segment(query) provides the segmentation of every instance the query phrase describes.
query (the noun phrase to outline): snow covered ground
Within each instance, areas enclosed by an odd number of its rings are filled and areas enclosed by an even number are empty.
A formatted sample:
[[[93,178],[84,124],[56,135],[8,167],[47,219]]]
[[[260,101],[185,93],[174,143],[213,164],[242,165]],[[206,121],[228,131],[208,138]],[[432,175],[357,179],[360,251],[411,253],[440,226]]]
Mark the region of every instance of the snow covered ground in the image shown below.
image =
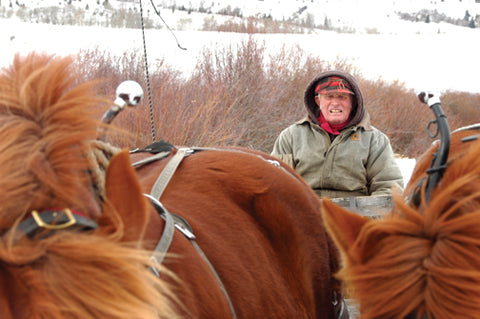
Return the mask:
[[[403,50],[403,55],[398,52],[401,48],[394,49],[395,41],[387,36],[381,35],[372,36],[362,35],[337,34],[328,32],[323,32],[317,35],[258,35],[267,42],[271,50],[276,50],[284,43],[290,44],[299,43],[305,50],[313,52],[317,46],[323,47],[325,43],[331,43],[337,40],[336,45],[324,49],[326,53],[323,57],[334,60],[337,54],[348,46],[360,45],[359,37],[364,37],[364,41],[370,41],[369,45],[379,46],[374,56],[367,55],[367,51],[374,52],[368,47],[359,47],[356,54],[361,57],[360,61],[369,67],[365,70],[366,75],[368,70],[372,77],[382,77],[386,79],[388,73],[409,76],[405,69],[409,69],[416,65],[417,69],[412,69],[411,84],[427,84],[437,90],[449,85],[465,89],[469,87],[474,91],[473,80],[474,75],[463,72],[455,81],[442,75],[445,70],[431,69],[431,64],[426,62],[441,58],[434,56],[430,57],[425,53],[422,58],[427,64],[423,66],[414,64],[413,53],[408,50]],[[23,23],[12,20],[0,20],[0,29],[8,31],[0,33],[0,66],[8,65],[16,51],[25,54],[32,50],[54,53],[60,55],[74,54],[81,49],[98,47],[111,52],[119,52],[142,47],[142,39],[141,30],[129,29],[109,29],[94,27],[55,26],[51,25]],[[181,44],[188,50],[179,50],[169,32],[160,30],[147,30],[147,46],[150,62],[157,58],[165,57],[167,62],[186,72],[194,66],[199,51],[205,46],[225,45],[239,43],[247,35],[192,31],[176,32]],[[415,163],[415,159],[396,159],[404,175],[405,185],[409,179]],[[411,36],[396,36],[400,42],[414,41]],[[415,41],[422,42],[420,36]],[[402,61],[394,61],[402,56]],[[450,40],[455,41],[455,37],[451,36]],[[337,41],[341,38],[349,41]],[[441,57],[448,58],[443,53]],[[458,63],[466,62],[461,59]]]
[[[404,158],[396,158],[396,161],[399,166],[403,176],[404,182],[405,187],[410,179],[410,178],[416,163],[416,159]]]
[[[347,59],[368,78],[402,82],[409,88],[442,92],[447,90],[480,93],[480,86],[476,80],[480,70],[478,59],[478,42],[480,30],[440,23],[406,22],[393,15],[393,8],[388,6],[385,0],[370,0],[369,5],[356,0],[327,1],[333,7],[328,10],[321,6],[312,12],[323,12],[314,19],[323,19],[327,15],[334,22],[355,30],[355,33],[338,33],[331,31],[316,30],[310,34],[258,34],[254,36],[260,41],[264,41],[271,54],[281,48],[298,45],[307,53],[315,55],[326,61],[334,61],[338,58]],[[143,51],[142,31],[138,29],[120,29],[92,27],[60,26],[20,22],[16,17],[8,19],[0,19],[0,67],[6,66],[17,52],[25,54],[33,50],[63,55],[76,54],[80,49],[97,48],[117,55],[129,50]],[[172,34],[164,28],[160,30],[146,30],[146,42],[148,58],[151,63],[158,59],[164,59],[166,63],[188,75],[195,65],[202,49],[237,45],[249,36],[243,34],[200,31],[205,15],[183,11],[161,10],[164,19],[175,31],[177,37],[184,50],[179,49]],[[251,10],[262,10],[278,19],[292,13],[300,3],[268,0],[253,2],[242,2],[245,15]],[[414,159],[397,159],[407,183],[415,164]],[[32,6],[55,5],[56,1],[22,0],[21,2]],[[120,6],[136,5],[135,2],[110,1]],[[82,5],[90,1],[92,7],[98,4],[96,0],[83,0]],[[167,5],[171,2],[180,5],[181,1],[162,0]],[[220,22],[227,17],[218,15],[214,17]],[[464,11],[456,5],[457,17]],[[313,4],[309,1],[309,10],[320,2]],[[408,2],[418,6],[418,0]],[[378,10],[370,10],[374,5]],[[178,27],[183,20],[183,28]]]
[[[477,76],[480,72],[480,63],[478,63],[478,44],[476,40],[480,38],[480,30],[443,24],[429,25],[421,31],[413,32],[421,26],[403,21],[404,28],[395,33],[367,34],[352,34],[318,30],[313,34],[259,34],[254,36],[260,41],[264,40],[269,50],[273,53],[284,45],[289,46],[299,45],[305,51],[328,61],[333,61],[339,57],[347,59],[368,78],[403,82],[409,88],[442,92],[448,90],[480,93],[480,86],[477,81]],[[115,54],[128,50],[137,49],[143,52],[142,32],[138,29],[120,29],[92,27],[60,26],[19,22],[15,19],[0,19],[0,66],[6,66],[17,51],[24,54],[33,50],[42,51],[62,55],[76,53],[80,49],[97,47]],[[201,50],[205,47],[234,46],[246,38],[247,34],[192,31],[175,31],[179,43],[188,50],[179,50],[172,35],[165,28],[161,30],[146,30],[146,44],[150,62],[164,58],[166,63],[188,74],[193,69]],[[439,33],[434,29],[443,30]]]

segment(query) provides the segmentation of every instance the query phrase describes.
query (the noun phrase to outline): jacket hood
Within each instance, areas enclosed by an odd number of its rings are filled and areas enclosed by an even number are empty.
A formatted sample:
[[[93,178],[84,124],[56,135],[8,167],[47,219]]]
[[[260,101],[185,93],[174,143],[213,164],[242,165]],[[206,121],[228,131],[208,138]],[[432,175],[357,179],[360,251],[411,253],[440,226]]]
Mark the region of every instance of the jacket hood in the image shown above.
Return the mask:
[[[368,122],[368,116],[365,111],[363,95],[356,79],[350,74],[346,72],[335,70],[322,72],[315,76],[308,85],[305,91],[304,98],[304,103],[307,111],[308,117],[313,123],[319,124],[318,118],[320,114],[320,110],[315,101],[315,89],[319,81],[324,78],[332,76],[337,76],[342,78],[350,84],[355,94],[353,100],[352,111],[350,115],[350,120],[345,128],[357,125],[363,120],[363,122]]]

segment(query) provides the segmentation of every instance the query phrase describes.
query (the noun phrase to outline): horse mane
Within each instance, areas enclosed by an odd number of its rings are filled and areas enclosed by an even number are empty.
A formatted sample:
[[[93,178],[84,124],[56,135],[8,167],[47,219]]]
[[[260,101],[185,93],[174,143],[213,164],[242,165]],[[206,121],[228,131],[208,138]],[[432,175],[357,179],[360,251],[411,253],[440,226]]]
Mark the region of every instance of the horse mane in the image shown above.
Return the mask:
[[[76,79],[72,74],[74,71],[71,58],[56,59],[52,56],[32,54],[24,58],[17,55],[11,67],[0,74],[0,148],[2,155],[0,159],[0,187],[2,191],[0,195],[1,206],[0,211],[1,220],[0,229],[10,226],[19,216],[15,211],[23,212],[32,207],[41,207],[52,200],[53,193],[58,205],[63,206],[75,204],[75,208],[92,213],[92,200],[85,192],[88,181],[87,175],[81,172],[88,166],[85,156],[79,156],[88,146],[87,142],[95,138],[97,124],[93,116],[94,107],[100,102],[93,91],[93,83],[88,83],[73,87]]]
[[[175,314],[169,300],[175,300],[166,284],[148,271],[150,254],[137,243],[125,240],[125,225],[110,201],[99,202],[91,188],[90,164],[87,154],[96,135],[98,123],[95,117],[99,105],[106,101],[97,97],[94,81],[77,85],[80,75],[75,72],[72,58],[59,58],[44,54],[32,53],[25,57],[15,56],[13,64],[0,72],[0,190],[0,288],[0,318],[174,318]],[[30,240],[24,236],[17,240],[16,225],[34,209],[40,210],[54,207],[68,207],[82,212],[99,224],[100,228],[90,232],[61,231],[40,240]],[[146,212],[139,212],[139,220],[146,224]]]
[[[450,161],[442,179],[433,192],[429,203],[423,202],[419,210],[406,203],[400,194],[394,194],[395,207],[392,213],[381,220],[367,221],[361,230],[355,242],[346,255],[346,266],[339,274],[353,289],[354,295],[360,302],[360,311],[363,318],[402,318],[415,311],[420,316],[426,313],[429,317],[442,318],[475,318],[480,311],[480,141],[474,141],[466,152]]]

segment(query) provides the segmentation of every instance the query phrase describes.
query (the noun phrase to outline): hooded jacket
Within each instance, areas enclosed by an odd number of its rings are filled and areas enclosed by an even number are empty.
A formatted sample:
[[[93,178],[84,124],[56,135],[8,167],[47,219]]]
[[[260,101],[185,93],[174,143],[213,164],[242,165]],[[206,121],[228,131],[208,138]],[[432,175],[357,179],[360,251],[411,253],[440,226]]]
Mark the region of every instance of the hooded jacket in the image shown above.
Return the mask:
[[[307,117],[293,124],[282,131],[276,140],[271,154],[287,163],[296,170],[320,197],[339,197],[383,195],[392,193],[392,187],[403,189],[403,177],[394,157],[391,145],[388,137],[370,124],[369,116],[365,109],[363,96],[358,83],[352,75],[341,71],[327,71],[318,74],[308,85],[305,91],[304,102],[307,113]],[[321,128],[318,118],[321,110],[315,101],[315,88],[320,79],[332,76],[338,76],[349,82],[355,94],[352,103],[352,109],[348,123],[333,140],[327,131]]]

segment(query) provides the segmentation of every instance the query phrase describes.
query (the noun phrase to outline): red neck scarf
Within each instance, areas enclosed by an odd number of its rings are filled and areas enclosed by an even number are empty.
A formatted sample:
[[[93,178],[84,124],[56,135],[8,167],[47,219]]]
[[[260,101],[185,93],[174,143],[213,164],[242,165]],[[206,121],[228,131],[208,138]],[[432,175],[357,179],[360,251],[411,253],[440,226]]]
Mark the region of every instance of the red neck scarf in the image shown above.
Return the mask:
[[[322,128],[323,129],[329,133],[334,135],[338,135],[340,134],[340,130],[344,128],[348,123],[348,120],[342,123],[337,125],[329,124],[324,117],[322,113],[320,113],[320,115],[318,118],[320,125]]]

